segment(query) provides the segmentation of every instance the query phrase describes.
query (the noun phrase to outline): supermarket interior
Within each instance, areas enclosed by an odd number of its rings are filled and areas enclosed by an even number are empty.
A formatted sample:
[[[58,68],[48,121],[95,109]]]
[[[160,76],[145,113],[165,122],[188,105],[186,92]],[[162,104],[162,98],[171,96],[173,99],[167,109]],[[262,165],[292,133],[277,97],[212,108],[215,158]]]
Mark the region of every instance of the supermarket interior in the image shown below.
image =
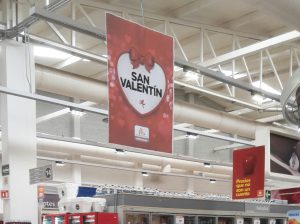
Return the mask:
[[[0,223],[13,224],[267,224],[300,224],[300,214],[300,1],[290,0],[163,0],[0,0],[0,142],[1,169],[0,194]]]

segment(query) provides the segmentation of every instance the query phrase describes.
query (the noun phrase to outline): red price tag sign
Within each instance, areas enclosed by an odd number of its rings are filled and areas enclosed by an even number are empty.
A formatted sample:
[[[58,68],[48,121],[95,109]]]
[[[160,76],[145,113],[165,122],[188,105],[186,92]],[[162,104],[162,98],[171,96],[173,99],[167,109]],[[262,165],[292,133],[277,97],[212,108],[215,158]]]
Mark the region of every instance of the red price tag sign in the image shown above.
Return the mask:
[[[1,190],[1,198],[4,199],[8,199],[9,197],[9,191],[7,190]]]

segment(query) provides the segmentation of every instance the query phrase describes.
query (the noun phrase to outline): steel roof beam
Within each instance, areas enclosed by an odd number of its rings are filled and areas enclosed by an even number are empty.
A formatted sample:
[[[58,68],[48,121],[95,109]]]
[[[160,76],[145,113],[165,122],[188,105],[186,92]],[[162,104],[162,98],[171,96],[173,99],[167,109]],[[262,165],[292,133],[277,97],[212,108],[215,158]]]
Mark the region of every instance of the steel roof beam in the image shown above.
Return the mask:
[[[98,28],[93,27],[85,25],[86,24],[79,23],[68,17],[55,14],[52,13],[46,10],[45,10],[40,9],[35,11],[32,15],[34,17],[40,19],[45,20],[49,22],[57,24],[70,29],[73,30],[80,32],[93,37],[103,39],[101,40],[106,40],[106,35],[104,31]]]
[[[19,33],[23,32],[25,28],[29,27],[33,24],[39,19],[33,16],[31,16],[25,19],[16,26],[9,29],[4,30],[0,30],[0,38],[2,39],[7,38],[5,39],[10,39],[17,36]],[[69,2],[71,0],[58,0],[45,7],[45,11],[46,10],[49,12],[55,11],[55,10]]]
[[[251,92],[252,93],[258,93],[273,100],[280,101],[279,96],[252,86],[247,84],[247,83],[236,80],[230,77],[223,76],[223,73],[214,71],[198,65],[194,63],[188,62],[181,59],[176,58],[175,65],[179,66],[186,69],[209,77],[228,84]],[[81,24],[67,17],[63,16],[56,15],[45,10],[39,10],[33,14],[33,16],[55,23],[86,34],[100,39],[105,40],[106,38],[105,32],[99,29]],[[294,31],[295,32],[300,36],[300,32]],[[243,50],[243,48],[238,50]],[[74,47],[69,47],[72,48]]]
[[[201,66],[196,65],[196,64],[184,61],[181,59],[176,59],[175,65],[179,66],[191,71],[196,72],[209,77],[228,84],[251,92],[252,93],[258,93],[276,101],[280,101],[279,97],[276,95],[247,84],[247,83],[236,80],[230,77],[225,77],[222,73],[211,70]],[[79,23],[69,18],[64,16],[56,15],[52,13],[42,9],[40,9],[33,13],[33,14],[30,18],[34,17],[42,19],[61,25],[70,29],[75,30],[94,37],[104,40],[106,39],[106,35],[102,30]],[[297,31],[293,31],[291,35],[295,38],[300,36],[300,33]],[[73,52],[73,46],[68,49]],[[236,51],[244,50],[246,48],[243,48]],[[257,44],[261,44],[263,41]],[[288,37],[291,39],[291,36]],[[265,41],[271,41],[270,40]]]
[[[275,45],[281,44],[300,38],[300,32],[295,30],[290,32],[289,32],[257,43],[244,47],[239,49],[219,56],[212,59],[207,60],[200,64],[205,67],[210,67],[226,63],[243,56],[246,56],[250,54],[253,54],[262,50],[264,50],[270,47],[277,46]]]
[[[101,63],[106,65],[107,61],[107,58],[104,57],[99,55],[82,50],[71,46],[45,39],[46,38],[39,37],[35,35],[29,34],[30,41],[33,42],[41,44],[46,44],[46,45],[59,50],[72,54],[73,56],[77,56],[83,58],[89,59],[89,60]]]
[[[257,93],[271,99],[276,101],[280,101],[280,97],[277,95],[264,90],[248,84],[245,82],[236,80],[231,77],[224,76],[224,74],[220,72],[214,71],[204,67],[195,64],[190,62],[187,62],[181,59],[177,58],[176,57],[175,64],[177,66],[185,68],[187,70],[189,70],[214,79],[245,90],[250,92],[254,94]]]

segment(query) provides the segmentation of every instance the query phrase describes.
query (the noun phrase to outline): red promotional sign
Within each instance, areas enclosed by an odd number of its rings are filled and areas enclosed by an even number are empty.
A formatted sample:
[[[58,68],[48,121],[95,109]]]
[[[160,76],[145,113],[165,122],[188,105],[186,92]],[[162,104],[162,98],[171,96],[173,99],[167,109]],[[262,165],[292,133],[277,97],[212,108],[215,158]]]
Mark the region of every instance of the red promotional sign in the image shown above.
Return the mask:
[[[246,149],[242,149],[233,151],[233,168],[232,191],[232,199],[241,199],[263,197],[264,195],[264,180],[265,158],[265,150],[264,146],[255,147]]]
[[[7,190],[1,190],[1,198],[4,199],[8,199],[9,197],[9,191]]]
[[[108,13],[106,17],[107,36],[108,68],[109,104],[109,142],[112,143],[147,149],[171,153],[172,152],[173,110],[173,38],[163,34],[149,29],[145,27],[118,17]]]

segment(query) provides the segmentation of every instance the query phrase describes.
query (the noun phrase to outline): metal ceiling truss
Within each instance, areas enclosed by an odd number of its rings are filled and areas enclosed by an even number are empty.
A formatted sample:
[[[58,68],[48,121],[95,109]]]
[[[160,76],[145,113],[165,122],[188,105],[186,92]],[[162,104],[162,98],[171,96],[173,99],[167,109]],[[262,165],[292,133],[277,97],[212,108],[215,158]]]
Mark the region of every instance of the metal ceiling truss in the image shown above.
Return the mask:
[[[224,57],[223,55],[217,56],[207,33],[207,31],[213,30],[217,32],[223,32],[224,34],[233,36],[233,45],[237,45],[239,49],[229,53],[235,56],[225,61],[231,60],[233,68],[232,70],[234,78],[234,70],[235,60],[238,56],[242,59],[250,84],[224,75],[223,73],[211,70],[190,61],[186,55],[184,49],[176,35],[170,22],[185,25],[192,25],[178,20],[169,18],[156,16],[155,19],[164,19],[165,26],[165,30],[170,29],[180,50],[184,56],[185,60],[176,57],[175,65],[196,73],[200,74],[203,79],[203,75],[226,84],[227,89],[230,94],[226,99],[233,102],[237,102],[241,105],[254,109],[263,109],[259,105],[248,103],[243,100],[238,100],[234,95],[234,88],[229,89],[229,85],[235,87],[251,92],[253,94],[257,93],[271,99],[280,102],[279,96],[259,88],[253,86],[251,77],[245,57],[250,52],[241,53],[250,48],[252,53],[265,49],[272,68],[281,88],[282,84],[278,73],[267,48],[274,46],[270,43],[278,44],[283,43],[289,40],[297,38],[298,33],[285,34],[289,38],[280,41],[280,38],[275,37],[277,43],[272,42],[273,38],[246,47],[240,48],[239,37],[244,37],[248,35],[233,32],[225,29],[199,25],[194,24],[196,28],[200,28],[200,34],[198,38],[201,38],[200,47],[200,63],[208,63],[204,60],[203,45],[203,38],[205,37],[210,45],[211,50],[216,58],[210,60],[218,61],[218,63],[225,62],[217,59]],[[88,0],[82,1],[72,1],[80,10],[88,20],[91,27],[67,17],[55,14],[49,11],[54,10],[70,1],[65,0],[63,1],[57,1],[46,8],[48,9],[37,9],[32,15],[17,26],[11,29],[5,31],[4,38],[11,38],[19,33],[25,27],[32,25],[38,19],[42,19],[52,24],[57,24],[68,28],[102,40],[106,38],[104,31],[95,27],[95,24],[86,12],[83,6],[88,7],[98,7],[103,5],[102,3],[96,3]],[[55,48],[66,51],[74,55],[102,63],[106,63],[107,59],[100,56],[74,47],[74,42],[71,47],[64,38],[60,34],[60,39],[65,43],[58,43],[30,34],[31,41],[47,44]],[[194,86],[177,80],[176,84],[191,90],[200,92],[211,95],[219,96],[215,94],[210,94],[214,92],[208,89],[202,88],[204,86]],[[293,53],[298,63],[299,59],[295,49],[291,49],[290,60],[290,73],[291,75]],[[136,13],[129,11],[133,16],[141,16]],[[113,7],[104,4],[105,7],[117,10]],[[262,70],[260,73],[260,81],[262,84]],[[218,64],[219,69],[222,72],[221,65]],[[55,34],[59,35],[59,31],[57,29]],[[71,17],[75,18],[73,12]],[[262,56],[260,65],[262,66]],[[146,14],[146,17],[152,17]],[[256,45],[260,46],[258,50]],[[264,44],[268,41],[267,46]],[[201,85],[204,84],[202,79]],[[250,39],[255,37],[250,37]]]
[[[243,89],[252,93],[258,93],[273,100],[280,101],[278,96],[276,95],[255,87],[247,84],[247,83],[236,80],[230,77],[226,77],[223,73],[214,71],[198,65],[194,63],[188,62],[178,58],[177,57],[174,64],[183,68],[214,79],[228,84],[239,88]],[[105,32],[97,28],[87,26],[79,23],[67,17],[53,14],[53,13],[41,9],[36,11],[32,16],[38,18],[54,23],[85,34],[91,36],[104,40],[106,39]]]
[[[30,16],[19,23],[15,26],[11,27],[9,27],[6,29],[0,29],[0,39],[10,39],[16,37],[27,28],[31,26],[33,24],[38,21],[38,18],[31,15],[32,16]],[[69,0],[56,0],[56,1],[52,3],[45,7],[45,10],[49,12],[52,12],[63,6],[67,3],[71,1]],[[16,4],[18,4],[17,1]]]

